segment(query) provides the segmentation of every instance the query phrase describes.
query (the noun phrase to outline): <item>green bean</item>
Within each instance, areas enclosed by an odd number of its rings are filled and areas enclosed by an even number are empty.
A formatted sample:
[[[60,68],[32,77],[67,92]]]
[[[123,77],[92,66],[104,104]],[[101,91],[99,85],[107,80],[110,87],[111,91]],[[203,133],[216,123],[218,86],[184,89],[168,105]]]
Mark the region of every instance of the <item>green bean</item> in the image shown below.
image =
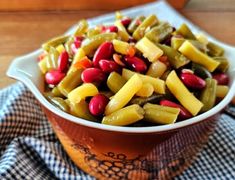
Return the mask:
[[[190,61],[183,55],[176,50],[168,46],[160,44],[156,44],[159,48],[163,50],[164,54],[167,56],[170,63],[173,67],[177,69],[189,63]]]
[[[216,91],[217,81],[215,79],[207,78],[206,81],[206,85],[205,89],[201,92],[200,97],[201,102],[204,104],[204,105],[201,110],[201,112],[204,112],[209,110],[214,106],[216,98]]]
[[[87,38],[91,38],[96,35],[100,34],[102,32],[98,29],[92,28],[93,29],[89,29],[87,32]]]
[[[53,104],[60,109],[65,112],[69,112],[69,107],[66,102],[65,102],[63,98],[58,97],[54,97],[50,99],[51,103]]]
[[[208,53],[209,55],[214,57],[223,56],[224,52],[224,49],[218,45],[214,43],[210,42],[207,44],[207,47],[209,51]]]
[[[65,76],[62,81],[58,84],[58,88],[61,93],[65,96],[67,97],[68,93],[72,91],[75,88],[81,84],[82,84],[81,75],[81,74],[83,70],[84,69],[76,69],[72,71]]]
[[[51,92],[52,92],[52,94],[56,97],[64,97],[64,96],[60,91],[57,86],[53,88]]]
[[[171,124],[175,122],[177,118],[180,111],[180,109],[179,108],[175,108],[171,107],[163,106],[160,105],[147,103],[148,104],[145,104],[143,108],[144,108],[145,111],[144,120],[154,123],[161,124]]]
[[[206,53],[208,50],[206,45],[196,40],[189,40],[189,42],[190,42],[198,49],[204,53]]]
[[[144,21],[145,17],[143,16],[139,16],[137,17],[133,20],[132,21],[128,27],[128,31],[131,33],[133,33],[139,25],[139,21],[140,22]]]
[[[74,33],[74,36],[79,36],[84,34],[88,29],[88,22],[87,21],[83,19],[84,20],[80,20],[77,25],[76,29]]]
[[[62,44],[66,42],[69,37],[67,34],[66,36],[64,35],[62,36],[56,37],[50,40],[43,44],[42,43],[42,47],[45,51],[49,52],[50,48],[51,47],[55,47],[59,45],[60,44]]]
[[[196,63],[192,63],[192,69],[196,75],[197,74],[199,76],[204,79],[208,78],[212,78],[212,76],[210,72],[204,67]]]
[[[78,117],[86,119],[92,121],[96,122],[97,121],[95,117],[90,114],[88,105],[85,100],[82,100],[78,103],[73,103],[69,102],[70,110],[71,114]]]
[[[222,72],[226,72],[227,71],[229,67],[229,63],[227,59],[228,58],[222,57],[214,57],[213,59],[221,63],[219,65],[217,68],[217,70],[221,71]]]
[[[133,105],[127,106],[119,110],[114,112],[109,115],[103,117],[102,124],[112,125],[117,126],[123,126],[131,124],[136,122],[142,119],[143,119],[144,111],[139,105],[135,104]]]
[[[47,69],[49,70],[56,69],[58,66],[58,61],[59,53],[54,47],[50,47],[50,48],[46,64],[47,65]]]
[[[115,72],[112,72],[108,77],[107,81],[107,85],[110,90],[114,93],[118,92],[126,82],[126,81],[122,76]]]
[[[144,36],[146,29],[150,28],[154,25],[158,24],[159,22],[159,21],[155,15],[151,15],[147,17],[146,17],[144,21],[139,25],[133,33],[133,38],[137,40],[141,39]]]
[[[117,34],[115,33],[101,33],[103,34],[99,34],[94,36],[89,39],[84,40],[82,44],[82,47],[85,52],[86,55],[89,55],[95,51],[100,45],[101,44],[106,41],[111,41],[117,37]]]
[[[164,40],[171,35],[171,34],[173,30],[173,29],[168,22],[164,22],[154,27],[145,34],[146,37],[150,40],[156,43],[162,42]]]
[[[183,23],[176,32],[183,36],[183,37],[187,39],[191,39],[196,40],[196,37],[195,36],[187,25]]]
[[[65,45],[65,49],[69,54],[71,57],[72,55],[72,51],[71,46],[74,42],[74,37],[72,36],[69,38],[68,38],[67,42],[66,40],[64,47]]]
[[[176,50],[178,50],[181,45],[182,45],[185,40],[184,38],[174,37],[172,37],[171,40],[171,47]]]
[[[129,104],[137,104],[141,106],[142,106],[147,103],[159,103],[161,99],[162,100],[164,96],[165,95],[156,94],[155,94],[151,95],[152,96],[146,98],[140,97],[135,97],[131,100]]]
[[[50,91],[47,91],[42,94],[46,97],[46,98],[49,102],[50,100],[51,99],[56,96]]]

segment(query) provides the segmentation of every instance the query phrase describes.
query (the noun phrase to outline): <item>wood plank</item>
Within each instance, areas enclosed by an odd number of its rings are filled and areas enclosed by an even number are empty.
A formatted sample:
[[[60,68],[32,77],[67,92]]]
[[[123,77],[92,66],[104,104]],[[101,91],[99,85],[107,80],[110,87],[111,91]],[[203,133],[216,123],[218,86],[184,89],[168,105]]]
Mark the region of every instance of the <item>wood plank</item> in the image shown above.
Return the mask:
[[[190,0],[185,7],[185,9],[197,11],[230,11],[235,11],[235,0]]]
[[[67,0],[65,1],[51,0],[2,0],[0,2],[0,10],[3,11],[25,11],[32,10],[30,11],[47,10],[97,10],[95,9],[104,10],[111,10],[124,8],[134,6],[139,4],[143,4],[148,2],[152,2],[155,0],[136,0],[120,1],[100,0],[99,1],[95,0],[88,0],[90,1],[84,0]]]
[[[96,9],[103,10],[116,10],[135,6],[151,2],[154,2],[154,0],[135,0],[121,1],[99,0],[100,1],[94,0],[68,0],[64,1],[52,0],[10,0],[12,1],[6,0],[1,0],[0,3],[0,11],[36,11],[67,10],[98,10]],[[166,0],[176,8],[182,8],[188,0]]]

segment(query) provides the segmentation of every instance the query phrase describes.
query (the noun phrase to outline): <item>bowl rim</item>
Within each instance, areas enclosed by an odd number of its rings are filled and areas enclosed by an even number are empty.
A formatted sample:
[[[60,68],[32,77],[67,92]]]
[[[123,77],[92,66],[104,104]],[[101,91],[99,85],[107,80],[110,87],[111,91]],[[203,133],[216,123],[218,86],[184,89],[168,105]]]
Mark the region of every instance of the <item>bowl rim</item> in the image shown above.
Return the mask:
[[[90,121],[85,119],[74,116],[61,110],[57,108],[48,101],[39,90],[29,77],[23,75],[21,71],[16,71],[16,67],[21,63],[24,63],[24,60],[35,58],[42,52],[42,48],[26,55],[16,58],[11,64],[7,72],[8,76],[16,79],[21,81],[29,88],[36,98],[41,104],[43,106],[53,113],[62,118],[75,123],[92,128],[104,130],[109,131],[121,132],[126,133],[155,133],[162,132],[171,131],[188,126],[198,123],[211,117],[215,115],[221,111],[225,106],[229,104],[235,94],[235,91],[232,89],[235,89],[235,78],[232,83],[230,82],[231,85],[228,94],[218,104],[208,111],[204,113],[198,115],[189,119],[171,124],[154,126],[146,127],[131,127],[119,126],[107,125],[95,122]],[[225,43],[224,46],[228,46]],[[234,68],[232,72],[235,72]],[[230,48],[235,49],[235,48],[229,47]],[[37,63],[37,61],[34,62]]]

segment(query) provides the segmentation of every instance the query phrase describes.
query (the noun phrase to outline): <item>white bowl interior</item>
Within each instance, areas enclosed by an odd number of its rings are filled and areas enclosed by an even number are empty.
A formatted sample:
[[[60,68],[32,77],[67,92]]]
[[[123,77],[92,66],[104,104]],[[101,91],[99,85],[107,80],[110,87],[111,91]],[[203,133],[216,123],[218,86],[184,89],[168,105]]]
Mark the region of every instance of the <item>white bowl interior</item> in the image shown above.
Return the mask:
[[[135,133],[139,133],[160,132],[180,128],[203,120],[217,113],[223,109],[232,99],[235,94],[235,48],[218,41],[206,33],[204,32],[207,36],[209,40],[218,44],[225,49],[225,55],[229,60],[230,64],[230,68],[228,73],[230,78],[230,90],[226,97],[218,104],[213,108],[205,113],[184,121],[169,125],[165,125],[150,127],[119,127],[100,124],[92,122],[79,118],[73,116],[62,111],[58,109],[48,102],[42,94],[44,87],[44,79],[38,67],[37,61],[37,57],[42,53],[42,48],[29,54],[15,59],[10,66],[7,72],[8,76],[16,79],[23,82],[32,92],[42,105],[46,107],[53,112],[64,118],[76,123],[91,127],[96,128],[112,131],[117,131]],[[169,16],[165,14],[167,8],[171,15],[175,18],[168,20],[168,21],[177,27],[179,25],[183,22],[187,22],[195,33],[201,32],[201,30],[180,15],[168,5],[164,2],[160,1],[159,3],[154,3],[155,6],[160,9],[164,9],[164,17],[161,11],[156,11],[159,18],[165,20]],[[127,10],[123,13],[131,16],[131,12],[135,12],[138,8]],[[113,20],[113,16],[106,15],[105,17],[100,18],[100,19],[104,18],[108,22]],[[75,28],[71,28],[66,34],[70,34]],[[90,23],[95,24],[100,21],[96,21],[96,23],[91,23],[95,20],[91,20]],[[151,4],[148,7],[153,8]],[[146,12],[142,14],[150,14]]]

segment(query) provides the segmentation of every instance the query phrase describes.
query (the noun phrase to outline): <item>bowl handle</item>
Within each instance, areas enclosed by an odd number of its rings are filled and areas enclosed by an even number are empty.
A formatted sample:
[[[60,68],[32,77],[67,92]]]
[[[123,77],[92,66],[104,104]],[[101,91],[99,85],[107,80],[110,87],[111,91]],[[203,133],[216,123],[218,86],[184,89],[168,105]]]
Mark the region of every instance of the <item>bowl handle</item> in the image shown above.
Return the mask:
[[[39,69],[37,63],[34,62],[38,60],[37,59],[38,55],[42,53],[42,52],[41,48],[40,50],[37,50],[29,54],[19,57],[15,58],[10,65],[6,73],[7,76],[13,78],[22,82],[30,89],[33,90],[34,88],[34,91],[37,86],[40,90],[43,83],[41,83],[43,79],[41,78],[43,78]]]

